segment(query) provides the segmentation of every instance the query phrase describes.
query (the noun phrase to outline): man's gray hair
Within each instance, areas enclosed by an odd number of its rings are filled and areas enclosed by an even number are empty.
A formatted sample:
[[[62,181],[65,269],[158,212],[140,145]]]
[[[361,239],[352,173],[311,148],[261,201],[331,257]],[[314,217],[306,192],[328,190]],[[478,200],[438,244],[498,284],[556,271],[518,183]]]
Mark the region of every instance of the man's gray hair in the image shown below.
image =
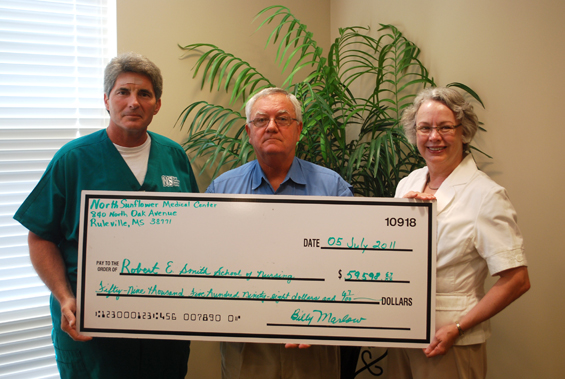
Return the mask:
[[[466,102],[463,96],[455,89],[444,87],[432,87],[422,90],[416,97],[412,105],[404,110],[401,120],[401,124],[404,128],[405,134],[410,143],[416,144],[416,118],[418,110],[423,103],[430,100],[436,101],[444,104],[453,112],[456,120],[462,124],[464,151],[468,151],[468,146],[474,137],[478,129],[479,125],[478,118],[474,111],[473,107],[470,103]]]
[[[293,105],[295,113],[295,118],[299,121],[297,122],[302,122],[302,110],[301,105],[299,101],[296,96],[281,88],[271,87],[262,90],[249,99],[246,104],[245,110],[247,122],[248,123],[253,120],[250,119],[251,115],[251,111],[254,104],[258,99],[268,96],[276,94],[284,94],[290,101]]]
[[[161,97],[163,89],[163,81],[160,69],[152,62],[147,58],[139,54],[130,52],[119,55],[111,60],[105,68],[104,77],[104,91],[107,96],[110,97],[110,93],[115,84],[118,76],[123,73],[129,72],[141,74],[147,76],[150,80],[152,84],[156,99],[159,100]]]

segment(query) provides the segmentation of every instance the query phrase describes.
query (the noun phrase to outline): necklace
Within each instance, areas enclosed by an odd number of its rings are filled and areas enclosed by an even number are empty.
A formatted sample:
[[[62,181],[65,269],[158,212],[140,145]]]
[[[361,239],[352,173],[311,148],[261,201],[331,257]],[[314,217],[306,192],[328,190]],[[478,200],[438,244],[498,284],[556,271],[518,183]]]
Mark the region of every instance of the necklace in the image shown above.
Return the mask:
[[[427,180],[426,185],[427,185],[429,189],[434,190],[434,191],[439,189],[439,187],[435,188],[431,187],[430,183],[430,179],[429,174]],[[440,185],[441,187],[441,184]]]

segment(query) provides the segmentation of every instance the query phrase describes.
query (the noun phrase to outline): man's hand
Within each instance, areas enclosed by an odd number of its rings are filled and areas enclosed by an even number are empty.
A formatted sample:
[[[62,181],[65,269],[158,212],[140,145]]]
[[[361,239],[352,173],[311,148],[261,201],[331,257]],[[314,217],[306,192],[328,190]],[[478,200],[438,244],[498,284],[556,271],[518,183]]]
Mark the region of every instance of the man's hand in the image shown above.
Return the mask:
[[[76,299],[71,298],[62,303],[61,304],[61,329],[65,332],[74,340],[83,342],[88,341],[92,339],[92,337],[83,335],[77,332],[76,327]]]
[[[303,349],[308,348],[312,345],[306,344],[299,344],[287,343],[286,345],[285,343],[285,348],[296,348]]]
[[[30,231],[28,237],[28,242],[31,262],[39,276],[51,291],[61,306],[61,329],[67,333],[74,341],[87,341],[93,338],[79,334],[76,330],[76,299],[66,275],[66,268],[60,251],[56,245],[52,242],[42,238]]]

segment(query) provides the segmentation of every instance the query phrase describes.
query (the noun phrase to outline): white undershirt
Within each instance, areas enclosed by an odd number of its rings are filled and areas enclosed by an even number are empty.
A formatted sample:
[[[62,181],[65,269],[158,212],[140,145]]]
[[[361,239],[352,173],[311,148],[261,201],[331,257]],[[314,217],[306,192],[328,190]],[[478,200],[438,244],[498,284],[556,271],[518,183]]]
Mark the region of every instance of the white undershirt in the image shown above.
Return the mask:
[[[121,146],[114,144],[116,148],[128,165],[130,169],[137,179],[140,185],[142,185],[144,181],[147,172],[148,162],[150,151],[151,143],[151,139],[149,135],[147,135],[147,139],[142,145],[134,147],[127,147]]]

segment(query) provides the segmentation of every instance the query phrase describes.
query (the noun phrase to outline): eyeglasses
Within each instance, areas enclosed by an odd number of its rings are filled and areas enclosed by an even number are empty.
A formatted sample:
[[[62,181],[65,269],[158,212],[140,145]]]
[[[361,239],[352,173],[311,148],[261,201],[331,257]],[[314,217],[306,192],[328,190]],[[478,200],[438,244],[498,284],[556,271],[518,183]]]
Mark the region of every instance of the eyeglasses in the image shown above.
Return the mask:
[[[461,126],[463,124],[459,124],[454,126],[449,125],[445,125],[436,127],[424,126],[420,126],[416,127],[416,130],[418,134],[423,135],[427,135],[431,134],[432,130],[434,129],[441,135],[452,135],[457,127]]]
[[[297,119],[289,117],[290,116],[278,116],[273,119],[278,127],[288,127],[294,121],[298,121]],[[259,117],[252,120],[248,122],[251,123],[257,128],[262,128],[268,126],[271,120],[270,118],[263,117]]]

